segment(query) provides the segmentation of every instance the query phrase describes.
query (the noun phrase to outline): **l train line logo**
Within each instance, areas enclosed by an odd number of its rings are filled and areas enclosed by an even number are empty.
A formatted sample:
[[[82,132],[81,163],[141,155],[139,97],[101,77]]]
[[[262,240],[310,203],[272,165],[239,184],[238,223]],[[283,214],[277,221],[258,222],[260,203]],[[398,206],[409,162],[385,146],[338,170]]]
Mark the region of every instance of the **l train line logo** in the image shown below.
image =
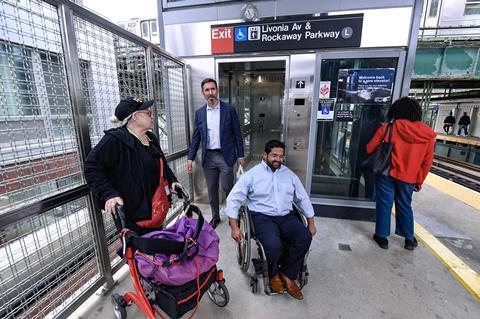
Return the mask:
[[[234,27],[219,27],[217,28],[211,28],[211,46],[212,54],[232,53],[234,52]]]

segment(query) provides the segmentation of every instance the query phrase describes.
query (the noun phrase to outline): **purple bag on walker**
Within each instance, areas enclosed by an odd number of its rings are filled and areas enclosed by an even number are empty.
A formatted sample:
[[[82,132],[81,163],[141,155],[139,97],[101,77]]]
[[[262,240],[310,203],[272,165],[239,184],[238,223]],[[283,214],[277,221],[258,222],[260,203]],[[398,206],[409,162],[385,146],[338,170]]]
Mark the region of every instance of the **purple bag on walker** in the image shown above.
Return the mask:
[[[181,285],[196,278],[202,273],[208,271],[217,263],[219,256],[219,237],[215,231],[209,223],[204,222],[197,241],[198,245],[195,245],[189,249],[188,257],[179,264],[173,264],[167,267],[161,266],[164,261],[170,261],[175,256],[162,254],[148,255],[148,259],[141,255],[136,254],[135,258],[137,262],[138,271],[143,277],[152,279],[159,283],[170,285]],[[172,226],[160,231],[154,231],[142,236],[148,238],[159,238],[184,242],[186,238],[192,237],[194,233],[197,221],[196,219],[187,218],[185,216],[181,218]],[[155,264],[148,260],[153,259]]]

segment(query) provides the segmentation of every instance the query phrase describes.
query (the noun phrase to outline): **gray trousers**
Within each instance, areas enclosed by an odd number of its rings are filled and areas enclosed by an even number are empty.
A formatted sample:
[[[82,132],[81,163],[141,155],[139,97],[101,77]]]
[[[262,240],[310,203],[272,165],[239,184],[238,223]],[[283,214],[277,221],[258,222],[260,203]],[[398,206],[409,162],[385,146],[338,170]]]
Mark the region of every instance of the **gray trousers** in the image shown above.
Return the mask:
[[[227,197],[234,184],[233,167],[227,165],[221,152],[217,151],[212,151],[206,150],[205,162],[203,164],[203,169],[208,191],[209,201],[212,213],[212,218],[216,219],[220,219],[219,208],[219,181],[221,182],[222,188]]]

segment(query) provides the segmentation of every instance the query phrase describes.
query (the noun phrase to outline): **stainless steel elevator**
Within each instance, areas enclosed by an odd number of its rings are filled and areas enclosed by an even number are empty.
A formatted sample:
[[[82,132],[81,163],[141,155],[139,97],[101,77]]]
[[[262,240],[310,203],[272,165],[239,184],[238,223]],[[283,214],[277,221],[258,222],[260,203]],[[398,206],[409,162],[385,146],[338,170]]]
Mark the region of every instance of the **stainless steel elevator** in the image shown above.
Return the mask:
[[[219,63],[219,74],[220,98],[236,107],[245,141],[247,167],[258,163],[261,159],[265,144],[268,140],[275,139],[283,140],[284,120],[285,61],[248,61],[246,62],[229,62]]]

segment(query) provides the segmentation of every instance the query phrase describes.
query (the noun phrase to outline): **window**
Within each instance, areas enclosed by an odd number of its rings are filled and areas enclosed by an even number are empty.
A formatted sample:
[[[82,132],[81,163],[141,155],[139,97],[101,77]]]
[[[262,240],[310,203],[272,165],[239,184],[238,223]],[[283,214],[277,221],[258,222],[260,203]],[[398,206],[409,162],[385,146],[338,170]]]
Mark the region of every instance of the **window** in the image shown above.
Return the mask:
[[[32,54],[31,50],[22,47],[0,42],[0,81],[2,85],[0,85],[0,97],[1,101],[0,110],[0,116],[13,116],[36,115],[40,115],[40,109],[36,89],[32,65]]]
[[[466,0],[465,7],[464,15],[480,15],[480,0]]]
[[[73,138],[74,130],[63,59],[61,54],[30,47],[0,41],[0,119],[0,144],[5,145],[21,141],[37,141],[52,138]]]
[[[71,112],[68,100],[67,86],[64,73],[62,60],[58,54],[49,52],[39,52],[40,56],[48,100],[51,114],[56,115],[69,115]]]
[[[148,21],[145,21],[141,22],[141,36],[144,37],[148,37],[149,33],[148,28]]]
[[[57,139],[72,137],[74,131],[72,119],[53,119],[51,120],[53,136]]]
[[[157,25],[157,21],[150,21],[150,25],[152,34],[155,33],[159,32],[158,31]]]
[[[430,4],[429,17],[436,17],[438,13],[439,4],[439,0],[431,0]]]

